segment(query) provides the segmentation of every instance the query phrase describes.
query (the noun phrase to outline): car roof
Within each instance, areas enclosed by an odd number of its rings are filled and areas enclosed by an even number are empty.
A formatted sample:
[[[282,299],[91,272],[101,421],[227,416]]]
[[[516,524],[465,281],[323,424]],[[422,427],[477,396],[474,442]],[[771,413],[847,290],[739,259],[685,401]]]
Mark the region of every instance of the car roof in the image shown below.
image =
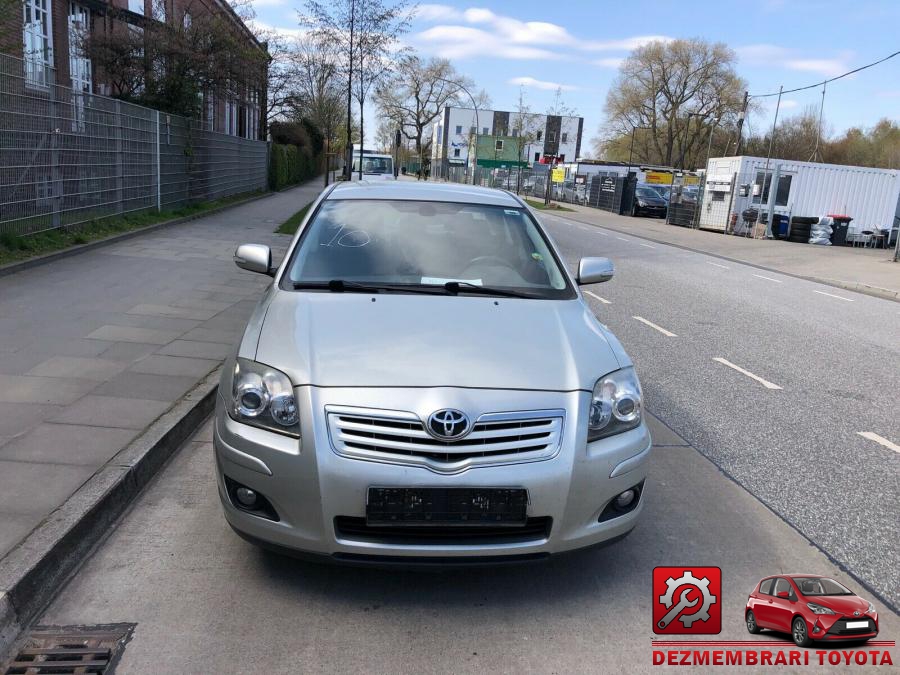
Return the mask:
[[[326,197],[326,200],[360,199],[426,201],[464,203],[502,206],[521,207],[522,203],[512,194],[502,190],[462,184],[413,181],[398,180],[394,181],[386,180],[370,181],[365,180],[350,182],[338,182]]]

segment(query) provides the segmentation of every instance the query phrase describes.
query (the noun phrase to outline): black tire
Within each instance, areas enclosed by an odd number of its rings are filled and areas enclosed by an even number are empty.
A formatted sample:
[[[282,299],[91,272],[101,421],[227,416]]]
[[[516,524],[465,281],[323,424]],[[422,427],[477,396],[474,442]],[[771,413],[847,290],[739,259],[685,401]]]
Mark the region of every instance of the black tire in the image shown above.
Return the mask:
[[[632,217],[639,217],[640,215],[640,210],[638,206],[637,205],[633,205],[632,210],[632,214],[631,212]]]
[[[788,241],[790,242],[797,243],[808,243],[809,236],[808,238],[807,236],[801,237],[796,237],[792,235],[792,236],[788,237]]]
[[[809,217],[795,216],[791,218],[791,225],[811,225],[817,223],[819,219],[818,217]]]
[[[795,644],[800,647],[809,647],[813,644],[813,640],[809,637],[808,630],[805,620],[801,617],[797,616],[792,622],[792,638]]]
[[[802,227],[792,227],[790,230],[790,234],[796,236],[809,235],[811,231],[810,227],[806,227],[800,226]]]
[[[755,616],[752,610],[748,610],[745,618],[748,632],[755,635],[760,633],[762,631],[756,622]]]

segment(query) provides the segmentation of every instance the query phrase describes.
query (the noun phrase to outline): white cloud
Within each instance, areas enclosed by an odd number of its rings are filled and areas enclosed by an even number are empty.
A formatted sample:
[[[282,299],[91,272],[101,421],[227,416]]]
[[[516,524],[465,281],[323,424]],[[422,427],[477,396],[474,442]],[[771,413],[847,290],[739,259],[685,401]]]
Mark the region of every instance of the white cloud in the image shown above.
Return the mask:
[[[854,53],[847,51],[839,52],[837,56],[830,58],[806,58],[796,49],[791,49],[776,45],[763,43],[737,47],[735,51],[742,63],[749,65],[783,67],[791,70],[815,73],[827,78],[836,76],[850,70],[849,62]]]
[[[307,33],[307,29],[299,28],[291,28],[276,26],[260,21],[258,19],[254,19],[248,23],[254,31],[272,32],[276,33],[286,38],[297,38],[301,37]]]
[[[737,47],[734,50],[741,61],[748,64],[757,65],[776,65],[784,61],[790,55],[790,50],[780,46],[769,44],[754,44]]]
[[[593,64],[602,67],[606,68],[617,69],[624,63],[625,59],[624,57],[611,57],[607,58],[603,58],[592,61]]]
[[[508,84],[520,86],[529,87],[545,90],[555,90],[559,89],[565,91],[570,91],[578,89],[574,86],[548,81],[543,81],[527,76],[522,76],[508,80]]]
[[[589,51],[630,51],[646,45],[653,42],[671,42],[674,38],[663,35],[648,35],[646,36],[636,36],[618,40],[585,42],[580,46]]]
[[[845,60],[840,58],[834,59],[795,59],[786,61],[784,65],[793,70],[804,71],[816,73],[826,77],[833,77],[850,70]]]
[[[492,56],[510,59],[559,59],[563,57],[561,53],[541,48],[500,41],[492,33],[476,28],[461,26],[439,25],[420,33],[416,36],[420,42],[426,43],[429,49],[438,55],[447,58],[462,58],[478,56]]]
[[[459,20],[463,15],[455,8],[447,5],[437,4],[422,4],[414,9],[414,19],[427,22]]]

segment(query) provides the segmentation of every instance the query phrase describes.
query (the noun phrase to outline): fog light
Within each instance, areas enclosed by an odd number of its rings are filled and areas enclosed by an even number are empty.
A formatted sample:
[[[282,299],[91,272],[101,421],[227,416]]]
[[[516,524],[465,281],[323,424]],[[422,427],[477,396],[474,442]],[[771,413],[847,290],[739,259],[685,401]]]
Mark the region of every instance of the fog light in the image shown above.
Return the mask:
[[[240,504],[248,508],[253,508],[257,502],[257,493],[250,489],[245,487],[239,487],[235,492],[236,499],[240,502]]]
[[[631,505],[634,500],[636,495],[634,489],[628,489],[617,496],[614,502],[615,507],[619,509],[626,509]]]

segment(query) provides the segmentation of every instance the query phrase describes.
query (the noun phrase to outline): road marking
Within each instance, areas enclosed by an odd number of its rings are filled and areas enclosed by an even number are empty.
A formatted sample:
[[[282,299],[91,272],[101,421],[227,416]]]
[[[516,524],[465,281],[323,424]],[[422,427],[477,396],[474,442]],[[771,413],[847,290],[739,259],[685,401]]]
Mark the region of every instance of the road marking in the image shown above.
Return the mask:
[[[861,436],[869,440],[871,440],[900,454],[900,446],[873,432],[856,432]]]
[[[619,237],[615,237],[618,239],[622,241],[628,242],[629,240],[625,238]]]
[[[753,274],[753,276],[770,281],[777,283],[784,283],[780,280],[779,280],[764,276],[763,275]]]
[[[643,243],[639,243],[640,246],[648,247],[649,248],[654,249],[655,247],[651,245]]]
[[[597,234],[599,234],[602,236],[610,236],[609,234],[601,231],[597,231]]]
[[[814,290],[814,292],[819,294],[849,302],[853,302],[854,300],[849,298],[825,292]]]
[[[583,291],[585,294],[590,296],[604,304],[612,304],[611,301],[599,296],[594,293],[584,290],[586,291]]]
[[[719,267],[725,269],[730,269],[729,267],[718,263],[708,261],[704,261],[708,264]]]
[[[720,357],[714,357],[713,360],[731,368],[757,381],[767,388],[775,390],[781,390],[781,387],[766,380]]]
[[[658,325],[653,323],[642,317],[637,316],[633,316],[634,319],[662,333],[668,337],[677,337],[677,335],[663,328]]]

